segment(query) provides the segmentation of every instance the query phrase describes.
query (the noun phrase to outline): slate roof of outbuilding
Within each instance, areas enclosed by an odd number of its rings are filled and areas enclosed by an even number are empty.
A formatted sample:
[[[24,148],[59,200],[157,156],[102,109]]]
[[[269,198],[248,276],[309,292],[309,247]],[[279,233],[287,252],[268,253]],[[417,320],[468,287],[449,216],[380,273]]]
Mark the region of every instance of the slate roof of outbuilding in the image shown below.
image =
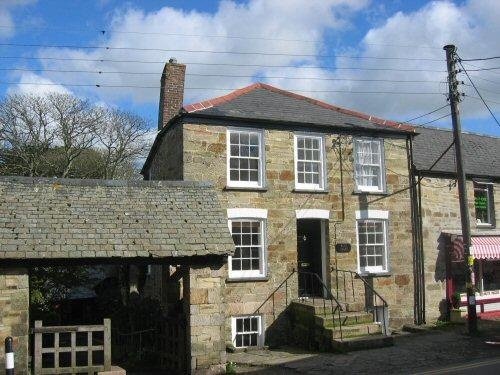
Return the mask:
[[[451,130],[426,127],[417,127],[415,131],[419,134],[414,138],[413,148],[414,162],[416,169],[423,172],[442,173],[446,174],[455,173],[455,152],[454,147],[451,147],[441,160],[430,170],[431,166],[450,145],[453,141],[453,134]],[[466,174],[473,177],[496,178],[500,178],[500,138],[490,136],[468,133],[464,132],[462,136],[465,170]]]
[[[229,255],[235,250],[227,225],[226,216],[220,207],[216,194],[210,184],[193,182],[87,180],[13,177],[0,177],[0,259],[89,258],[182,257],[212,255]]]
[[[210,116],[235,118],[253,120],[263,120],[310,124],[329,127],[339,127],[356,130],[378,130],[404,132],[413,132],[413,126],[383,119],[356,111],[332,105],[325,102],[304,96],[263,83],[256,83],[234,91],[229,94],[197,103],[188,105],[183,108],[187,113],[195,113]]]

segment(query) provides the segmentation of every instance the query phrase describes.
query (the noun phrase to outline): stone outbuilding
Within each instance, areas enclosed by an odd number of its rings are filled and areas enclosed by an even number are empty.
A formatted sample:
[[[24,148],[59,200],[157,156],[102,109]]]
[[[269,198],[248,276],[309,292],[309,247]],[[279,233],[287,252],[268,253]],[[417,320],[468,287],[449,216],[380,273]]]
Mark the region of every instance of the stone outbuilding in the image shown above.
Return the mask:
[[[13,177],[0,177],[0,340],[13,335],[16,354],[16,374],[25,374],[28,370],[29,316],[29,267],[49,265],[136,264],[154,264],[166,267],[174,264],[181,274],[183,285],[180,299],[186,319],[186,345],[173,354],[184,358],[184,371],[193,373],[222,368],[225,363],[224,301],[223,292],[227,256],[234,252],[234,245],[228,230],[226,218],[220,207],[216,194],[210,184],[198,182],[77,180]],[[4,367],[3,351],[1,351],[0,368]]]

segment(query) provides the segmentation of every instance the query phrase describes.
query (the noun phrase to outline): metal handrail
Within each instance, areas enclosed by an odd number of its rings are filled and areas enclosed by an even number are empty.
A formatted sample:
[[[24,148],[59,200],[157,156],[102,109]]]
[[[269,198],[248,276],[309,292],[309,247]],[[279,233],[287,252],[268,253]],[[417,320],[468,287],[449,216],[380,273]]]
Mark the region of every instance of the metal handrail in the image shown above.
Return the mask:
[[[315,279],[319,284],[325,294],[326,298],[322,298],[323,302],[323,313],[326,318],[326,299],[330,300],[334,328],[336,327],[335,322],[335,315],[337,312],[341,341],[343,337],[341,316],[342,306],[330,290],[323,282],[319,275],[311,272],[299,271],[294,269],[273,291],[255,311],[252,315],[257,315],[265,304],[272,300],[273,304],[273,319],[276,319],[276,311],[274,299],[277,292],[285,285],[285,307],[289,305],[288,294],[288,281],[296,272],[299,277],[302,275],[309,275],[312,286],[312,280]],[[313,293],[312,300],[314,305],[316,298]]]
[[[273,300],[273,316],[275,315],[274,308],[274,296],[277,291],[285,284],[285,290],[286,288],[285,295],[285,303],[286,307],[288,304],[288,280],[297,272],[294,268],[289,276],[287,276],[264,301],[254,312],[252,315],[254,315],[258,314],[261,308],[272,298]]]
[[[382,306],[384,310],[383,313],[383,319],[382,319],[384,334],[387,334],[387,324],[385,314],[385,309],[389,308],[387,302],[362,275],[355,271],[349,270],[340,269],[333,267],[331,269],[332,272],[336,272],[336,281],[337,297],[338,295],[338,273],[340,272],[345,273],[349,273],[351,276],[353,298],[355,298],[354,285],[354,278],[360,279],[369,290],[377,297],[382,301]],[[344,295],[346,295],[345,280],[344,276]],[[365,309],[367,310],[367,306]],[[374,314],[375,317],[375,311]]]
[[[366,281],[365,277],[359,274],[358,272],[349,270],[337,269],[332,267],[332,272],[335,271],[343,272],[348,273],[355,275],[355,278],[359,278],[378,298],[382,301],[384,306],[388,308],[388,304],[384,298]]]

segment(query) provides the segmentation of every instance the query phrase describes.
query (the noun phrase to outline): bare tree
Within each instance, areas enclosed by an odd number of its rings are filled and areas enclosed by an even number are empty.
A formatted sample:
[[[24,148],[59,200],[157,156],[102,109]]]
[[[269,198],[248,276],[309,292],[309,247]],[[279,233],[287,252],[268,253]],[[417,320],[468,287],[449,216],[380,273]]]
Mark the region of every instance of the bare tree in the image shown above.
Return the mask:
[[[97,136],[99,140],[97,147],[102,148],[103,158],[103,178],[108,179],[112,179],[117,177],[117,173],[121,168],[133,165],[138,158],[144,155],[146,148],[146,135],[148,131],[148,123],[143,118],[128,112],[117,110],[110,110],[107,114],[106,119],[100,123],[101,127],[97,132]]]
[[[128,112],[103,108],[68,94],[51,93],[45,96],[27,95],[10,95],[0,102],[0,174],[17,174],[31,176],[50,176],[88,178],[128,178],[137,173],[137,159],[144,154],[146,147],[146,135],[148,131],[148,123],[140,117]]]
[[[49,103],[49,112],[56,125],[55,133],[57,140],[61,145],[63,161],[61,173],[61,177],[67,177],[70,172],[74,162],[84,151],[89,149],[94,145],[96,138],[96,132],[104,118],[104,111],[91,105],[88,100],[82,100],[74,96],[66,94],[53,93],[48,95],[47,99]]]
[[[2,165],[9,164],[12,171],[19,174],[32,176],[38,175],[44,162],[44,155],[53,145],[55,134],[54,130],[55,126],[49,114],[48,102],[42,97],[31,95],[13,95],[8,97],[0,103],[0,139],[2,146],[0,153],[0,161]]]

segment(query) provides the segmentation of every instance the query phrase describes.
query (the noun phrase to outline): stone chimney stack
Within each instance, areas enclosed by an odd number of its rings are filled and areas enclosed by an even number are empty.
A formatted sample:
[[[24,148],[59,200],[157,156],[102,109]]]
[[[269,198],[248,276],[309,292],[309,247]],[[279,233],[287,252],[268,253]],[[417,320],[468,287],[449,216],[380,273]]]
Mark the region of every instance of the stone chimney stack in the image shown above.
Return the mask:
[[[177,114],[183,105],[185,73],[186,65],[177,63],[176,58],[170,58],[167,64],[165,64],[161,79],[159,107],[158,130],[160,130],[167,124],[169,120]]]

